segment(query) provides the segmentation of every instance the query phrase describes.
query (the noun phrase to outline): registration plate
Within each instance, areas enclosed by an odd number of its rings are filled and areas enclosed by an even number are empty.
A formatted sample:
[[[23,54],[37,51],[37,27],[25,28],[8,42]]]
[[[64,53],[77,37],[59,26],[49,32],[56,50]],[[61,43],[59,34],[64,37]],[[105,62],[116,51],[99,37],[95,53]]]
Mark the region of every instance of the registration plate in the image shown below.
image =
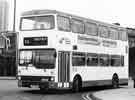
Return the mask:
[[[39,88],[39,86],[37,85],[31,85],[31,88]]]

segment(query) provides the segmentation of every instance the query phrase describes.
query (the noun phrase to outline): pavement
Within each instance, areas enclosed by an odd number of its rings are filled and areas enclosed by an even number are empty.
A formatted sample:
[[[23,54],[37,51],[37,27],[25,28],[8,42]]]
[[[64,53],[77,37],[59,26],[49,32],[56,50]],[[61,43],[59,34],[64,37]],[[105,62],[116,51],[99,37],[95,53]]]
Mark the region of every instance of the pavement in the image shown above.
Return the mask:
[[[133,81],[131,80],[129,80],[129,82],[128,86],[121,87],[117,89],[112,89],[102,90],[94,93],[89,97],[92,97],[92,100],[135,100],[135,88],[133,88]]]
[[[0,76],[0,80],[16,80],[16,77],[13,77],[9,76],[11,77],[5,76],[1,77]]]

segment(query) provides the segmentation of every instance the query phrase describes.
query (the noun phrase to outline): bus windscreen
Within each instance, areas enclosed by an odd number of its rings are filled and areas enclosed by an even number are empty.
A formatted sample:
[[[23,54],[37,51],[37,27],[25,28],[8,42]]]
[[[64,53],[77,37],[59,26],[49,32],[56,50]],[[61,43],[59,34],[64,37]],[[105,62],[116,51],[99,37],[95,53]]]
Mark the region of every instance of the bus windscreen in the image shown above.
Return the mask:
[[[26,17],[22,17],[21,20],[21,27],[20,25],[21,30],[25,30],[23,31],[28,30],[45,30],[54,29],[54,16],[52,15],[47,15],[45,16],[38,16]]]
[[[36,67],[36,68],[47,69],[54,68],[55,66],[56,54],[55,50],[21,50],[20,52],[19,59],[20,57],[19,62],[20,66],[27,66],[32,65]]]

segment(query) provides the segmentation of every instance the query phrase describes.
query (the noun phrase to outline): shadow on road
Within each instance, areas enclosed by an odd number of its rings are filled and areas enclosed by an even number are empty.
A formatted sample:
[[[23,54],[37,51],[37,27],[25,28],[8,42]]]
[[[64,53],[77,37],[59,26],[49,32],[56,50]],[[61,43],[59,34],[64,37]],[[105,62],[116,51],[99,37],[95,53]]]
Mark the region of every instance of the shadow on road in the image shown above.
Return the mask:
[[[70,90],[62,90],[50,89],[47,91],[41,91],[38,89],[34,90],[36,89],[32,90],[33,89],[29,90],[26,90],[22,92],[33,94],[38,94],[42,95],[40,94],[47,95],[56,95],[54,94],[58,95],[65,94],[69,94],[73,92]]]
[[[38,89],[32,89],[30,90],[23,90],[22,92],[31,94],[35,94],[39,95],[37,94],[44,95],[59,95],[63,94],[61,95],[66,94],[75,94],[74,91],[73,93],[71,89],[66,90],[68,89],[50,89],[47,91],[41,91]],[[108,86],[99,86],[97,87],[96,85],[95,87],[91,87],[83,88],[81,92],[77,92],[80,93],[84,93],[89,92],[100,91],[104,90],[113,89],[112,87]],[[122,88],[124,87],[120,87],[118,88]]]

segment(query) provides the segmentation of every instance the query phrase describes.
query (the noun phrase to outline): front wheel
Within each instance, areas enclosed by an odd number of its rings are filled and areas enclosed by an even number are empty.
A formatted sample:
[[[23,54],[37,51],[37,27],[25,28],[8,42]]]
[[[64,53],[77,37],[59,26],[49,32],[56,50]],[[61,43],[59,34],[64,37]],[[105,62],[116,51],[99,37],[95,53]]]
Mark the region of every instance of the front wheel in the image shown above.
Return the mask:
[[[76,77],[73,82],[73,92],[80,92],[82,89],[82,83],[80,78]]]
[[[39,89],[40,87],[40,91],[44,92],[48,91],[48,88],[47,88],[40,86]]]

